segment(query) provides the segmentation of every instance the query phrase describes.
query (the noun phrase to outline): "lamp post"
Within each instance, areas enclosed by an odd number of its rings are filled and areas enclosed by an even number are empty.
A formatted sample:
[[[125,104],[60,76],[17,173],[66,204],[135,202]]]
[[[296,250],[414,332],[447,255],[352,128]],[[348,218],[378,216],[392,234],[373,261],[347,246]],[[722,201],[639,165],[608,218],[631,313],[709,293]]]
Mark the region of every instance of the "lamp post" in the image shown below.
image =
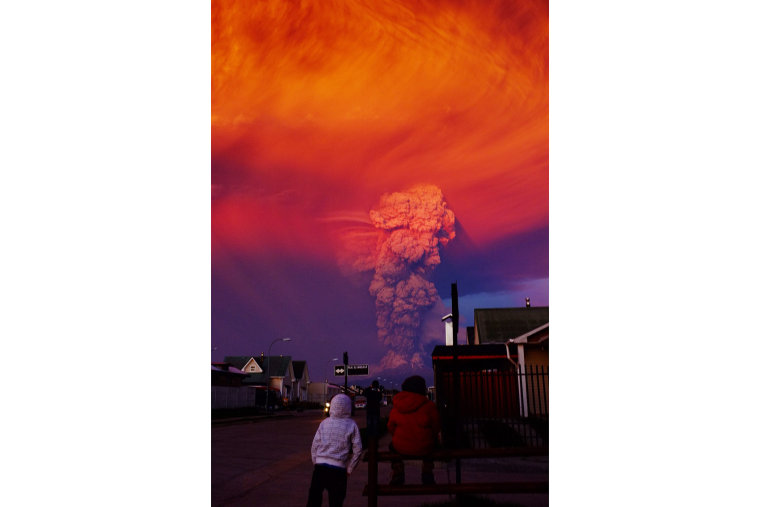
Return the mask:
[[[338,358],[331,358],[327,363],[328,367],[326,370],[325,382],[324,387],[323,403],[326,403],[327,387],[329,372],[329,364],[332,362],[338,361]]]
[[[269,412],[268,397],[269,391],[270,369],[270,361],[271,349],[273,344],[279,341],[288,342],[286,341],[291,341],[291,338],[280,338],[276,339],[270,344],[267,355],[267,363],[266,382],[265,386],[266,390],[265,403],[265,410],[267,414]]]

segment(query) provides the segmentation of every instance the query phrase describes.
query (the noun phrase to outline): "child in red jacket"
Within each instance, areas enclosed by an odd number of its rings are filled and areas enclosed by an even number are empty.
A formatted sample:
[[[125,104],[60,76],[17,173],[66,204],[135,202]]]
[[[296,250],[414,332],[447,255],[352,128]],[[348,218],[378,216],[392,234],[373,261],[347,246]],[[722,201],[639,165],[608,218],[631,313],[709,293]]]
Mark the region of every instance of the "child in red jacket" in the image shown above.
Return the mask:
[[[406,455],[421,456],[428,454],[436,447],[440,430],[439,414],[434,403],[427,398],[427,390],[424,378],[415,375],[408,378],[402,383],[402,391],[393,397],[393,405],[387,426],[392,438],[390,446],[391,451]],[[393,461],[391,485],[402,485],[405,481],[403,461]],[[422,468],[422,484],[434,484],[433,467],[433,461],[429,459],[423,459]]]

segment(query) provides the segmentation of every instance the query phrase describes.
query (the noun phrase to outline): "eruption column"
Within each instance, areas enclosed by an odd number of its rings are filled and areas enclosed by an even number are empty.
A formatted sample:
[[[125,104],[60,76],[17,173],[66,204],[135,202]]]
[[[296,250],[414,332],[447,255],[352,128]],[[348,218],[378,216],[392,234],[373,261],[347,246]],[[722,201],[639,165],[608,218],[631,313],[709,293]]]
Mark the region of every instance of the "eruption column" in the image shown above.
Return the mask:
[[[413,367],[421,367],[420,346],[418,341],[423,312],[434,304],[439,298],[436,288],[428,279],[435,267],[441,262],[439,249],[455,237],[455,216],[447,206],[440,189],[432,185],[418,185],[406,191],[383,195],[377,208],[370,211],[370,221],[380,232],[378,239],[374,265],[375,273],[368,291],[376,298],[378,338],[390,348],[380,365],[388,369],[408,364]]]

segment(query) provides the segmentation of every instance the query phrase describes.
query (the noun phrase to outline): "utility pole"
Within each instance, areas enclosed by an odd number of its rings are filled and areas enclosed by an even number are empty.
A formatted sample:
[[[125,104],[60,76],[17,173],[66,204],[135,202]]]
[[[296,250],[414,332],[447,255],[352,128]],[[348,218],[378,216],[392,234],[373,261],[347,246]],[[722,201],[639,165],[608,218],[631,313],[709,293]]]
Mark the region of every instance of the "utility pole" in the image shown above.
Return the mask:
[[[284,342],[291,341],[291,338],[287,337],[285,338],[280,338],[276,339],[270,343],[269,348],[267,354],[267,362],[266,381],[265,385],[266,389],[265,402],[265,413],[269,414],[268,398],[269,400],[269,391],[270,387],[269,384],[271,376],[270,373],[270,358],[272,345],[277,342],[282,341]]]
[[[454,393],[454,398],[453,409],[455,421],[455,445],[458,449],[461,444],[460,415],[460,366],[458,360],[458,339],[457,337],[459,320],[458,297],[458,291],[456,282],[451,284],[452,310],[453,338],[452,357]],[[457,458],[455,462],[455,476],[456,484],[461,484],[461,461]]]

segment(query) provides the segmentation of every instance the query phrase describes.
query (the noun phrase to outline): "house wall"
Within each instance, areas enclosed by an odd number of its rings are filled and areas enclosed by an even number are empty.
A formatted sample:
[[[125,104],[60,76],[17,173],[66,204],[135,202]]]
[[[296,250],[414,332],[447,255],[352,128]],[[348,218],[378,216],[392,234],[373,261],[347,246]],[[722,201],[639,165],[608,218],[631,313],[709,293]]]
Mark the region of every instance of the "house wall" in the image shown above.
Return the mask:
[[[545,370],[548,370],[549,362],[549,352],[547,347],[546,350],[541,350],[537,347],[527,346],[525,348],[525,359],[526,365],[543,366]]]
[[[548,415],[549,391],[548,366],[549,366],[549,352],[546,346],[544,351],[539,347],[535,347],[525,346],[525,363],[529,373],[532,367],[535,372],[540,372],[542,367],[547,376],[528,376],[528,384],[527,388],[528,394],[529,413],[532,415]]]
[[[270,384],[269,384],[272,389],[278,390],[283,397],[291,397],[292,386],[291,382],[289,378],[273,377],[269,379]]]
[[[292,386],[292,401],[306,401],[308,396],[307,385],[307,380],[303,379],[293,381]]]
[[[328,386],[325,394],[325,382],[313,382],[309,384],[307,392],[307,400],[311,402],[323,403],[330,400],[334,395],[339,393],[341,389]]]
[[[310,376],[308,370],[308,366],[309,365],[305,364],[301,379],[300,379],[298,387],[297,400],[308,401],[308,387],[310,384]]]
[[[242,371],[245,373],[262,373],[263,370],[256,360],[256,359],[252,357],[247,364],[242,367]]]
[[[242,386],[242,382],[244,375],[236,373],[225,371],[221,371],[211,370],[211,382],[212,386],[233,386],[238,387]]]
[[[308,397],[308,390],[307,386],[309,385],[307,380],[302,378],[294,383],[293,390],[293,399],[299,401],[306,401]]]

